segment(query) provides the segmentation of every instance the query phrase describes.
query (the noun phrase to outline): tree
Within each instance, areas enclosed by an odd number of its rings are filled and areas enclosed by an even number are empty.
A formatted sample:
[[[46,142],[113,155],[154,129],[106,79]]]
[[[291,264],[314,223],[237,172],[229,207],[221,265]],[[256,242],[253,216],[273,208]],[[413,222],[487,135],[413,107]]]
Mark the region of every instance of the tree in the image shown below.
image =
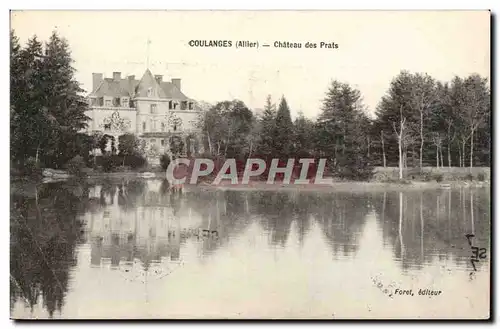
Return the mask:
[[[447,156],[447,164],[451,169],[452,161],[452,146],[456,138],[457,127],[458,125],[457,118],[454,112],[454,109],[451,102],[451,91],[448,83],[444,83],[438,82],[436,86],[437,90],[437,99],[435,108],[430,115],[431,119],[431,128],[433,132],[439,131],[438,136],[445,136],[441,139],[446,140]]]
[[[275,126],[276,132],[274,133],[275,143],[278,146],[275,151],[277,156],[281,159],[286,159],[291,155],[292,151],[292,142],[291,135],[293,132],[293,126],[291,118],[290,110],[287,103],[286,98],[283,96],[280,102],[276,115]]]
[[[247,134],[248,152],[248,157],[252,157],[254,153],[256,148],[259,144],[261,138],[262,128],[261,121],[254,117],[252,120],[250,131],[248,135]]]
[[[425,121],[437,99],[436,95],[435,82],[433,78],[426,74],[418,74],[410,75],[410,82],[411,98],[410,103],[412,108],[418,115],[418,121],[420,140],[419,165],[421,168],[423,165],[423,152],[425,136],[424,132]]]
[[[64,163],[73,156],[65,149],[67,141],[74,138],[79,131],[86,127],[86,123],[89,118],[85,115],[85,111],[88,110],[88,104],[83,96],[83,90],[74,77],[75,70],[72,66],[73,62],[67,41],[59,37],[56,32],[53,32],[49,40],[45,45],[45,53],[43,59],[42,68],[41,72],[43,101],[49,113],[55,120],[58,124],[52,124],[52,128],[50,138],[47,142],[47,148],[46,153],[50,154],[53,161],[57,163]]]
[[[119,148],[119,155],[123,155],[123,165],[125,165],[126,156],[138,155],[139,151],[139,141],[137,137],[133,134],[127,133],[120,136],[119,136],[118,140]]]
[[[470,141],[470,167],[473,168],[474,150],[474,134],[480,127],[484,126],[490,113],[490,91],[487,85],[487,79],[481,78],[479,75],[475,74],[466,78],[464,81],[465,102],[461,108],[461,112],[464,118],[465,123],[468,125],[470,133],[469,135]]]
[[[303,158],[310,157],[314,155],[314,122],[308,119],[304,116],[303,112],[300,111],[297,118],[294,123],[293,136],[293,148],[295,157],[299,158]]]
[[[174,135],[170,137],[169,143],[170,145],[170,149],[174,158],[175,158],[179,157],[182,153],[184,148],[184,142],[181,137],[177,136],[178,135]]]
[[[383,166],[385,169],[386,165],[386,161],[385,146],[384,131],[382,130],[380,130],[380,138],[382,150],[382,152]]]
[[[403,179],[403,142],[407,127],[406,124],[406,119],[403,115],[402,113],[402,109],[403,107],[401,105],[400,109],[400,113],[401,113],[399,122],[398,123],[398,128],[395,122],[393,122],[393,128],[398,140],[399,160],[399,179]]]
[[[83,90],[79,87],[79,83],[74,78],[74,70],[68,43],[54,32],[43,48],[36,36],[29,40],[25,48],[19,50],[14,33],[11,34],[11,46],[14,52],[11,56],[11,66],[18,66],[12,72],[11,83],[11,149],[15,150],[12,155],[21,165],[25,157],[34,156],[37,160],[53,164],[58,168],[78,153],[72,148],[76,144],[77,132],[86,127],[88,118],[84,113],[89,107],[82,94]]]
[[[318,119],[315,131],[317,131],[316,146],[320,156],[325,156],[333,161],[332,167],[334,174],[342,178],[357,179],[366,179],[370,177],[372,173],[372,167],[370,162],[367,158],[368,148],[367,139],[369,120],[365,113],[365,108],[363,104],[359,90],[352,88],[349,84],[336,81],[332,81],[324,100],[320,115]]]
[[[25,158],[32,157],[36,158],[36,163],[39,164],[39,156],[40,144],[46,140],[46,136],[50,126],[51,121],[42,101],[41,82],[40,74],[41,72],[42,45],[35,36],[28,40],[26,47],[21,49],[18,47],[17,38],[12,31],[11,36],[11,45],[13,52],[11,56],[11,146],[13,159],[18,160],[21,166],[23,165]]]
[[[271,95],[268,95],[266,99],[266,103],[264,107],[264,110],[260,119],[260,126],[261,134],[258,147],[258,153],[267,159],[269,159],[275,154],[276,144],[275,133],[277,132],[276,125],[276,109],[275,104],[272,103]]]
[[[228,157],[246,156],[249,152],[248,135],[252,128],[253,120],[253,114],[242,101],[237,100],[220,102],[211,108],[206,114],[202,124],[203,130],[206,134],[210,150],[212,155]]]

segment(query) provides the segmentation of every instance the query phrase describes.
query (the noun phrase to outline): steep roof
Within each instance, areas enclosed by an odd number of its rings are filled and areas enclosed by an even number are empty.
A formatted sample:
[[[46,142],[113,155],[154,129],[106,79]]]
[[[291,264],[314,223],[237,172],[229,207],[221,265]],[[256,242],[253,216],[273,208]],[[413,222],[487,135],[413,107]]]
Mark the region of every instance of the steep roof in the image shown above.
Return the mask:
[[[135,97],[144,97],[163,98],[167,98],[165,93],[160,86],[148,68],[143,75],[139,83],[135,89]],[[150,88],[153,94],[147,95]]]
[[[134,80],[122,79],[117,81],[110,78],[105,78],[101,83],[97,89],[90,95],[100,97],[104,96],[108,96],[117,97],[130,96],[132,95],[131,91],[138,82]]]
[[[130,79],[128,78],[117,80],[110,78],[105,78],[90,96],[103,97],[103,96],[120,97],[148,97],[148,91],[150,87],[152,92],[150,97],[164,99],[171,99],[188,100],[188,97],[181,92],[177,86],[170,82],[163,81],[159,84],[149,69],[147,69],[140,80]]]
[[[173,83],[165,81],[161,83],[161,88],[165,93],[167,96],[167,98],[177,99],[186,100],[188,99]]]

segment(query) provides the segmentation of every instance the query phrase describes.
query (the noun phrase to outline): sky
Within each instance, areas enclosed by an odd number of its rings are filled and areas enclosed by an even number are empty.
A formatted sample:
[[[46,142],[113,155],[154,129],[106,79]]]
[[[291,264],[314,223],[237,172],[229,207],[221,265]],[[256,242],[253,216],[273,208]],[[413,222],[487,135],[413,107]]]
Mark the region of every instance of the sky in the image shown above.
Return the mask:
[[[218,101],[240,99],[252,109],[263,107],[268,93],[276,103],[284,94],[294,118],[300,110],[311,119],[320,113],[321,104],[330,83],[335,79],[347,83],[360,90],[369,112],[373,113],[393,78],[402,70],[427,73],[442,81],[449,81],[455,75],[464,76],[474,73],[490,78],[490,11],[208,11],[12,11],[11,16],[11,27],[23,43],[36,34],[40,40],[47,40],[54,29],[69,41],[77,79],[85,90],[90,91],[92,87],[92,72],[101,73],[110,78],[115,71],[140,78],[148,66],[153,74],[163,74],[164,79],[182,78],[182,90],[188,97],[214,104]],[[232,48],[198,48],[189,46],[189,40],[232,40]],[[274,41],[303,43],[301,49],[273,48]],[[304,48],[306,42],[317,43],[337,43],[338,49]],[[234,48],[238,40],[259,41],[260,48]],[[271,44],[268,48],[261,47],[264,43]]]

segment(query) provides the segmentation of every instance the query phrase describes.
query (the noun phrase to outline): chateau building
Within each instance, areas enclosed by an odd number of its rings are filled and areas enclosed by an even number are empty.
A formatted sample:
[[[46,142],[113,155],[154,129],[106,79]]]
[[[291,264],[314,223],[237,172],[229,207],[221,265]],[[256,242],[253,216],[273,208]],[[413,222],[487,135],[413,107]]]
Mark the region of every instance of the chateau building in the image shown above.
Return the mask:
[[[112,78],[104,78],[102,73],[93,73],[93,80],[92,91],[88,97],[91,109],[85,114],[92,119],[88,124],[87,133],[101,132],[109,137],[107,151],[111,151],[111,140],[114,140],[115,148],[119,150],[118,137],[126,133],[135,134],[141,141],[141,146],[144,150],[149,162],[158,163],[160,154],[171,152],[173,142],[182,149],[181,153],[186,154],[202,153],[203,144],[196,124],[203,113],[194,100],[186,96],[181,89],[181,79],[171,79],[171,81],[163,81],[163,75],[153,75],[148,68],[139,81],[134,76],[122,77],[120,72],[114,72]]]

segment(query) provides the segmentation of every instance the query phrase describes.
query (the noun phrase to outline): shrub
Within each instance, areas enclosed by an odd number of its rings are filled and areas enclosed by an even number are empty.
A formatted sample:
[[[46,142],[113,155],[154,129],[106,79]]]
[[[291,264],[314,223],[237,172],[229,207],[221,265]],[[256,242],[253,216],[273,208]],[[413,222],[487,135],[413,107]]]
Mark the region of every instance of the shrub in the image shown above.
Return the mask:
[[[147,162],[146,158],[138,154],[134,154],[136,155],[132,155],[126,156],[125,160],[125,164],[126,166],[130,166],[132,169],[136,169],[141,168],[145,166]]]
[[[30,157],[24,161],[24,166],[22,169],[22,171],[24,175],[33,176],[40,176],[42,173],[42,167],[40,163],[38,161],[38,164],[36,160],[34,157]]]
[[[85,161],[82,156],[78,155],[77,155],[67,162],[67,166],[68,172],[73,175],[78,176],[82,176],[83,174],[83,170],[86,166]]]
[[[165,170],[167,169],[171,161],[170,156],[167,154],[163,154],[160,158],[160,164],[162,169]]]
[[[333,175],[339,178],[358,181],[369,180],[373,177],[374,173],[374,167],[364,158],[358,153],[354,153],[352,154],[348,154],[337,158],[338,162],[336,167],[333,170]]]
[[[432,177],[431,173],[422,171],[420,174],[420,177],[422,181],[428,182],[432,180],[433,179],[433,175]],[[435,177],[434,178],[435,180]]]
[[[105,172],[109,172],[113,171],[116,167],[116,165],[115,160],[113,156],[105,156],[101,158],[102,163],[102,167]]]
[[[381,181],[384,183],[394,183],[408,185],[406,184],[411,184],[411,181],[406,179],[402,179],[389,177]]]
[[[433,177],[436,181],[437,182],[442,182],[443,180],[443,174],[439,173],[435,174],[434,173]]]
[[[486,176],[484,172],[480,172],[478,175],[477,179],[479,180],[477,181],[484,181],[486,180]]]
[[[116,169],[117,172],[126,172],[130,171],[130,167],[128,166],[119,165],[121,166],[117,166]]]

